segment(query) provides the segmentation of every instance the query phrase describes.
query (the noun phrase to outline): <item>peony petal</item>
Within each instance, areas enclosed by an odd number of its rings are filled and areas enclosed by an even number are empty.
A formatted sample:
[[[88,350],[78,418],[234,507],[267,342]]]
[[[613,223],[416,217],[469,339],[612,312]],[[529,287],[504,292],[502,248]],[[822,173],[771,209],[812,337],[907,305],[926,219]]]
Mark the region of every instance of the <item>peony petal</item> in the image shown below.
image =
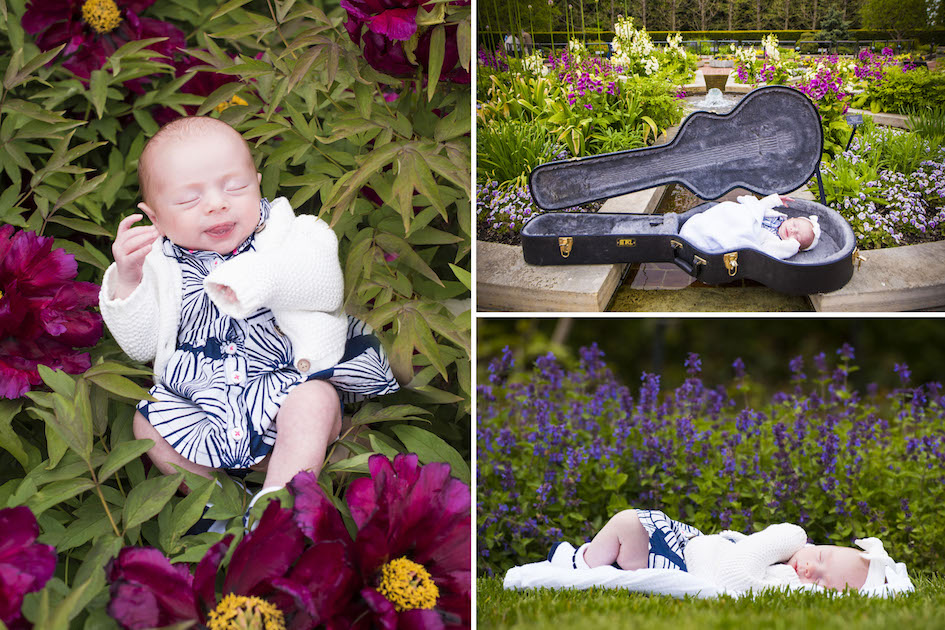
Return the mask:
[[[406,41],[416,33],[417,29],[416,17],[417,7],[402,9],[390,9],[372,17],[368,22],[371,31],[395,41]]]
[[[375,493],[373,480],[369,478],[360,478],[355,480],[350,484],[346,493],[346,500],[348,504],[351,515],[359,530],[369,519],[376,509]]]
[[[337,509],[318,484],[316,476],[311,471],[304,471],[297,474],[290,482],[288,486],[294,497],[293,518],[301,530],[310,540],[318,542],[328,540],[343,540],[349,543],[351,539]]]
[[[326,619],[331,619],[345,609],[362,585],[352,560],[350,545],[341,541],[317,543],[305,551],[289,576],[293,582],[307,586],[311,593],[312,610],[309,611],[317,623],[324,623]]]
[[[197,613],[192,586],[193,579],[186,564],[173,565],[158,549],[126,547],[119,552],[118,556],[110,561],[106,568],[106,575],[111,585],[112,597],[121,590],[122,584],[138,585],[152,593],[166,625],[178,621],[197,618]]]
[[[409,61],[403,47],[403,43],[391,40],[383,36],[368,30],[358,39],[352,38],[356,43],[363,38],[363,46],[362,51],[365,58],[371,66],[379,71],[395,76],[405,76],[412,75],[418,67]]]
[[[423,610],[415,609],[402,612],[398,614],[398,630],[442,630],[445,626],[439,613],[434,610]]]
[[[361,590],[361,596],[375,614],[375,620],[383,630],[396,630],[397,626],[397,614],[392,603],[374,589],[370,588],[365,588]]]
[[[30,390],[31,386],[27,373],[12,367],[0,356],[0,398],[4,398],[13,400],[20,397]]]
[[[0,620],[7,624],[19,618],[21,606],[25,594],[38,589],[32,589],[32,580],[31,576],[24,574],[15,566],[0,563]]]
[[[194,574],[193,591],[198,601],[197,606],[201,621],[205,623],[207,609],[212,609],[216,607],[216,581],[220,563],[225,555],[233,538],[233,535],[226,535],[222,540],[214,544],[204,555],[197,567]]]
[[[162,612],[158,605],[156,596],[152,590],[139,584],[122,582],[111,586],[111,599],[105,611],[125,628],[133,630],[159,627],[163,625]]]
[[[240,541],[234,552],[228,567],[223,592],[252,595],[257,587],[265,581],[284,576],[287,570],[298,557],[304,547],[303,534],[293,520],[292,511],[282,508],[279,500],[273,500],[267,506],[255,530]]]
[[[0,529],[4,534],[0,541],[0,562],[5,562],[23,547],[34,542],[39,534],[39,527],[35,517],[30,509],[24,505],[0,510]]]

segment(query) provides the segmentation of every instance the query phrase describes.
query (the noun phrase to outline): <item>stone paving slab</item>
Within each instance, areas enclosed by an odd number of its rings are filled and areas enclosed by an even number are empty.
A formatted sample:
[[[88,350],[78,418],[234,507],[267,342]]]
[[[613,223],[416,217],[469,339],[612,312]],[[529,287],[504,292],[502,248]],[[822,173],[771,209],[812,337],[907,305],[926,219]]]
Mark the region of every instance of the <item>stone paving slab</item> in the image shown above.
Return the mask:
[[[945,306],[945,241],[863,252],[864,261],[856,268],[849,283],[838,291],[810,296],[814,308],[819,311],[847,311],[886,312],[916,310],[934,310]]]
[[[477,246],[477,310],[543,312],[599,312],[605,309],[620,282],[626,264],[538,266],[529,265],[523,260],[522,247],[478,241]]]

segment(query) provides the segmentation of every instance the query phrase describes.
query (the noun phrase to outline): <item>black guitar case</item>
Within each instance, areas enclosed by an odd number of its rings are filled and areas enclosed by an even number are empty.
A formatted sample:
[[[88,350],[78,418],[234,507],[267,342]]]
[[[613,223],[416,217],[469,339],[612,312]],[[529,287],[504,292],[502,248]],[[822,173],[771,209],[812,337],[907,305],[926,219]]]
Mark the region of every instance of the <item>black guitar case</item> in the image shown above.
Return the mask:
[[[531,193],[539,208],[557,210],[670,183],[679,183],[703,199],[715,199],[738,187],[763,195],[793,192],[816,174],[824,145],[819,113],[807,96],[791,87],[771,86],[751,91],[728,115],[697,111],[685,119],[673,141],[663,145],[544,164],[535,168],[530,176]],[[703,283],[718,284],[749,278],[783,293],[800,295],[832,291],[844,286],[852,276],[856,245],[852,228],[838,212],[819,203],[795,199],[786,206],[775,208],[791,217],[817,215],[821,229],[820,242],[813,248],[783,261],[751,248],[717,253],[700,250],[679,236],[679,230],[689,218],[715,205],[709,202],[681,214],[645,215],[606,213],[547,213],[533,218],[521,230],[524,260],[534,265],[593,264],[625,262],[672,262]]]

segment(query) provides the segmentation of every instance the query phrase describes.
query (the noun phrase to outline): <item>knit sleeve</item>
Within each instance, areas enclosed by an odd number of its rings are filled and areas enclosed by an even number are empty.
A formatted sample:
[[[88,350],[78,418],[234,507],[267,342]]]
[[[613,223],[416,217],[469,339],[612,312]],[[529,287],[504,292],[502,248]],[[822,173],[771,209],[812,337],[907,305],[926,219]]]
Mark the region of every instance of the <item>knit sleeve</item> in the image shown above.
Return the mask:
[[[107,327],[123,351],[133,360],[145,362],[155,359],[157,347],[159,310],[157,304],[156,280],[150,267],[145,265],[142,280],[132,293],[123,299],[114,298],[117,268],[114,263],[106,270],[99,297],[100,310]]]
[[[802,527],[788,523],[770,525],[762,531],[751,535],[733,545],[731,552],[723,555],[719,560],[718,574],[725,587],[737,590],[747,590],[753,587],[760,588],[766,585],[765,578],[767,568],[771,565],[785,562],[806,543],[806,534]]]
[[[340,308],[343,295],[343,279],[338,254],[338,238],[326,222],[310,215],[297,216],[282,242],[263,251],[247,252],[231,259],[208,274],[204,282],[207,293],[224,314],[243,319],[264,306],[274,310],[295,310],[333,312]],[[223,297],[223,287],[228,287],[235,293],[236,301],[232,303]]]

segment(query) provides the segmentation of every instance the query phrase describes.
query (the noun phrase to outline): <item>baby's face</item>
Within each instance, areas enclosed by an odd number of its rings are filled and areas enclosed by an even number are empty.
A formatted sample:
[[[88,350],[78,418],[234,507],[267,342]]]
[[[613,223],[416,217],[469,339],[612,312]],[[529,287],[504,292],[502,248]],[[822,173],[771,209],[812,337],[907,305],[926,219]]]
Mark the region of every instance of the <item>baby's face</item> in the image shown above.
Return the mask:
[[[818,545],[814,546],[805,546],[792,556],[788,563],[796,572],[802,583],[819,585],[829,589],[842,590],[847,587],[858,589],[865,583],[869,566],[868,562],[857,549],[846,547]]]
[[[185,138],[168,137],[154,147],[149,162],[150,184],[149,199],[139,207],[146,212],[160,233],[185,249],[212,251],[222,254],[231,253],[256,229],[260,214],[260,179],[247,148],[237,132],[222,128],[201,131]]]
[[[778,234],[782,240],[792,238],[799,242],[801,250],[807,249],[813,241],[814,237],[813,227],[811,221],[805,218],[797,217],[785,220],[780,226],[778,230]]]

